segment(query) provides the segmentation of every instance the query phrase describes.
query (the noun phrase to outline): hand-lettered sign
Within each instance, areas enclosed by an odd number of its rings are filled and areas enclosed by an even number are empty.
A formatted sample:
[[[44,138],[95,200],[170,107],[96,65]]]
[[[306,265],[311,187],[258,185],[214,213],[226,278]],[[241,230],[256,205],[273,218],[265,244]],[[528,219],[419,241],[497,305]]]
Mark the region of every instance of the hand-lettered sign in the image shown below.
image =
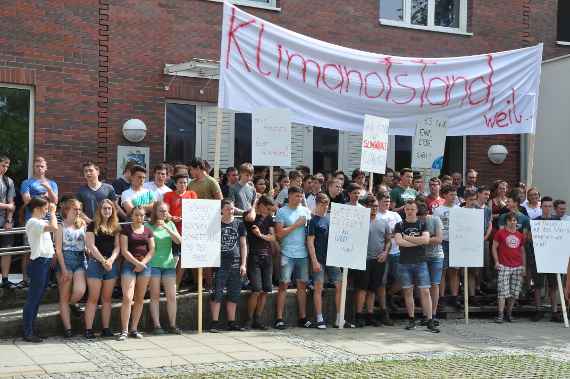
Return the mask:
[[[193,199],[182,199],[182,239],[181,264],[183,268],[219,267],[221,259],[221,202],[217,200]]]
[[[290,114],[289,110],[285,109],[264,108],[255,110],[252,115],[252,161],[253,165],[268,166],[282,166],[287,167],[291,166],[291,127]]]
[[[330,223],[326,265],[361,270],[366,270],[366,261],[368,237],[370,222],[370,210],[369,208],[333,203],[331,204]]]
[[[446,119],[430,116],[420,118],[417,122],[416,131],[413,139],[412,152],[412,162],[411,164],[413,169],[428,169],[441,170],[443,167],[443,158],[445,147],[445,142],[448,128]]]
[[[449,267],[484,267],[484,211],[480,209],[453,207],[450,209],[449,232]]]
[[[557,273],[566,274],[570,255],[570,221],[548,220],[531,220],[532,241],[534,250],[534,255],[536,260],[537,272],[542,273]]]
[[[362,149],[360,169],[367,172],[372,172],[380,174],[384,174],[385,173],[388,148],[388,140],[389,120],[384,118],[368,115],[366,115],[364,121],[362,145]]]

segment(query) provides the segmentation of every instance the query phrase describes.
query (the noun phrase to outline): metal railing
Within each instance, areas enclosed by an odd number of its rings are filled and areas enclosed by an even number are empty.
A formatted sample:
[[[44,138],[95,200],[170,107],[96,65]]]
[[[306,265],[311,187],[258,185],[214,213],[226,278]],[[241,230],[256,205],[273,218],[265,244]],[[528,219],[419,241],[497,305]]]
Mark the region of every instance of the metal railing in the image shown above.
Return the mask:
[[[22,245],[20,246],[15,246],[0,248],[0,257],[5,256],[12,256],[26,254],[31,252],[30,245]],[[12,235],[25,234],[25,227],[19,227],[8,230],[0,229],[0,237]]]

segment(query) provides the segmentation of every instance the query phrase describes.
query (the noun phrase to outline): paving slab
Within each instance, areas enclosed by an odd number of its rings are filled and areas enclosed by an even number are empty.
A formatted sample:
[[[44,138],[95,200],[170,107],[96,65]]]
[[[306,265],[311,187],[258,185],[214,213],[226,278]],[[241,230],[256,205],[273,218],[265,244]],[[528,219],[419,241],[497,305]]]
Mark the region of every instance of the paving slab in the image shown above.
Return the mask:
[[[138,364],[144,368],[172,367],[177,366],[186,365],[187,361],[181,357],[175,356],[170,356],[166,357],[157,357],[135,358],[134,361]]]
[[[187,354],[180,356],[183,358],[190,364],[204,364],[215,363],[230,362],[236,359],[226,354],[220,353],[216,353],[214,354]]]
[[[99,367],[89,362],[83,362],[79,363],[66,363],[44,364],[40,366],[49,374],[66,373],[83,372],[81,373],[87,372],[91,372],[98,371]]]
[[[37,365],[25,365],[27,366],[22,365],[17,367],[0,367],[0,378],[9,378],[17,376],[40,375],[45,374],[45,370]]]
[[[226,353],[243,352],[261,352],[262,350],[252,345],[247,344],[243,343],[233,343],[235,344],[231,344],[217,345],[218,344],[211,345],[214,349],[220,352]]]
[[[276,359],[280,358],[276,355],[266,351],[251,352],[251,351],[244,352],[243,350],[239,352],[232,352],[228,353],[229,356],[237,360],[243,361],[254,360],[258,361],[259,360],[269,360]]]

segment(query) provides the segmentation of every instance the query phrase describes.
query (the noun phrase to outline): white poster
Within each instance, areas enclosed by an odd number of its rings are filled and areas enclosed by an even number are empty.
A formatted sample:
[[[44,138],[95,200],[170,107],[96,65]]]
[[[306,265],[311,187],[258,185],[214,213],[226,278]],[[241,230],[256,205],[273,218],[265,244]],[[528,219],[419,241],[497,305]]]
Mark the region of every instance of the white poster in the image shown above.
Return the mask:
[[[449,251],[450,249],[449,264],[450,267],[484,267],[484,211],[481,209],[477,209],[457,207],[453,207],[450,211],[449,230]]]
[[[217,200],[191,199],[182,199],[182,241],[181,264],[183,268],[219,267],[221,258],[221,202]]]
[[[248,13],[225,1],[222,22],[220,53],[219,107],[239,112],[253,113],[256,109],[270,107],[291,109],[291,122],[340,130],[362,133],[364,114],[390,118],[390,134],[413,136],[417,119],[429,115],[449,119],[449,136],[535,133],[543,44],[514,50],[498,52],[486,51],[479,55],[454,57],[402,57],[356,50],[315,39],[284,28]],[[357,24],[337,27],[358,28]]]
[[[370,220],[370,210],[369,208],[333,203],[331,204],[330,223],[326,265],[331,266],[361,270],[366,270],[366,262],[367,248]]]
[[[530,220],[531,225],[532,239],[537,269],[538,273],[557,273],[564,274],[567,272],[567,268],[570,255],[570,221],[546,220]]]
[[[289,109],[267,108],[255,110],[252,115],[252,164],[255,166],[282,166],[287,167],[291,166],[291,118]]]
[[[364,122],[362,144],[362,149],[360,169],[366,172],[372,172],[380,174],[384,174],[385,173],[388,148],[389,119],[369,115],[365,115]]]
[[[429,115],[418,119],[412,147],[412,162],[411,164],[413,169],[428,169],[441,170],[443,167],[443,163],[446,137],[448,128],[447,123],[447,119]]]

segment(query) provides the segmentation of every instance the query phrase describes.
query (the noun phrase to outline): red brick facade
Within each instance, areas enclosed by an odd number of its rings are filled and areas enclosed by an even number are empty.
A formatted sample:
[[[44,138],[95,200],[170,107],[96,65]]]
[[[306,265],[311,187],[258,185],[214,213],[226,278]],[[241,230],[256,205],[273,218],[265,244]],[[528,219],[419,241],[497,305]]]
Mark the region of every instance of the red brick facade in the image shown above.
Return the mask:
[[[207,83],[200,79],[178,78],[165,90],[171,78],[162,74],[165,63],[181,63],[194,58],[218,59],[222,4],[206,0],[109,0],[65,2],[60,1],[4,0],[0,13],[0,82],[29,85],[35,87],[35,153],[44,155],[50,163],[50,175],[59,182],[64,192],[72,189],[81,179],[79,172],[80,162],[89,158],[103,163],[108,178],[115,176],[116,145],[128,143],[122,138],[121,125],[129,118],[141,118],[150,129],[145,144],[150,145],[153,164],[163,156],[164,134],[164,104],[166,99],[182,99],[200,102],[215,102],[217,95],[217,83],[209,84],[202,95],[198,91]],[[353,0],[349,2],[337,0],[280,0],[281,13],[247,7],[248,11],[295,31],[330,42],[358,49],[407,56],[447,56],[466,55],[512,49],[544,41],[544,59],[570,53],[569,47],[556,46],[556,0],[533,2],[529,0],[507,0],[499,2],[468,0],[468,30],[473,36],[454,35],[379,25],[378,0]],[[478,168],[485,183],[499,176],[516,182],[520,173],[519,136],[467,138],[467,166]],[[502,166],[493,166],[487,159],[488,146],[495,143],[505,144],[511,154]]]

